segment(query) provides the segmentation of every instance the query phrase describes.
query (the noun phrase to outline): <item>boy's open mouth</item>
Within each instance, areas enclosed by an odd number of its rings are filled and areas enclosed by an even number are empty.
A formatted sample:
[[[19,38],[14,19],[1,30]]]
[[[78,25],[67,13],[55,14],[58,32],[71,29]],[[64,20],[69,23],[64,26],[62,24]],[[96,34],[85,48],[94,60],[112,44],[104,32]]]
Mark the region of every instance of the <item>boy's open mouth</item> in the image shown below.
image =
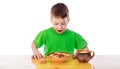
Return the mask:
[[[62,32],[64,30],[57,30],[58,32]]]

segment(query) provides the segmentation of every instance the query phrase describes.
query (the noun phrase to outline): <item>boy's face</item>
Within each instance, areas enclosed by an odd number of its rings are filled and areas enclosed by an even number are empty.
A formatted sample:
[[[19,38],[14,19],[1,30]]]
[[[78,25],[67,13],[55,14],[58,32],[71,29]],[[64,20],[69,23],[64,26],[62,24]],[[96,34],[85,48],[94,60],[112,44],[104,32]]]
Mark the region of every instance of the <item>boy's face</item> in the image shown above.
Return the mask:
[[[69,17],[63,18],[65,19],[58,17],[51,17],[51,22],[53,26],[53,27],[56,31],[58,34],[62,34],[66,29],[67,25],[69,22]]]

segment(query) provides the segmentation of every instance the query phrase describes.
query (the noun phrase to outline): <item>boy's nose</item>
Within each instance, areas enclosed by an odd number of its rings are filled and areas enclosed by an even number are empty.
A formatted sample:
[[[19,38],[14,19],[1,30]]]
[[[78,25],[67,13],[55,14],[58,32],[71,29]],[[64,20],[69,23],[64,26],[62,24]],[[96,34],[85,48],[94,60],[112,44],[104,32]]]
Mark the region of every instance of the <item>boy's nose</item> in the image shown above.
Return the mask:
[[[60,25],[57,27],[60,29],[63,27]]]

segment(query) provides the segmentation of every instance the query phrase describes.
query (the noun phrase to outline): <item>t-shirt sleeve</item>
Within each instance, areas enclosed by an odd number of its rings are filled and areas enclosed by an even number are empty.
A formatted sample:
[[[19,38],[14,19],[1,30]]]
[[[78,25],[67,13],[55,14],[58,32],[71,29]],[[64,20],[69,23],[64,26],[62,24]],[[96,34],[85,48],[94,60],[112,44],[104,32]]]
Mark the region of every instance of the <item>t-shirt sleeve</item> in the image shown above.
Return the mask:
[[[75,38],[75,48],[78,50],[82,50],[83,49],[88,45],[86,41],[81,35],[76,33]]]
[[[45,35],[44,31],[40,31],[42,32],[39,32],[34,40],[34,42],[37,48],[40,48],[45,42]]]

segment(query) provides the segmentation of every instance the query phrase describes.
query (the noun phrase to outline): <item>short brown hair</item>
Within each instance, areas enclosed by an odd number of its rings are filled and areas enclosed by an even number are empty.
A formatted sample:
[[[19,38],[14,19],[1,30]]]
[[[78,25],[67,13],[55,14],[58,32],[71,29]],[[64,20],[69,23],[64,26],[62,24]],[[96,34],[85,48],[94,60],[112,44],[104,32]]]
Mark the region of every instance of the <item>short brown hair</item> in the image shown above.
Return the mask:
[[[59,17],[64,18],[69,16],[69,11],[67,6],[63,3],[58,3],[54,5],[51,9],[51,14],[56,17]]]

